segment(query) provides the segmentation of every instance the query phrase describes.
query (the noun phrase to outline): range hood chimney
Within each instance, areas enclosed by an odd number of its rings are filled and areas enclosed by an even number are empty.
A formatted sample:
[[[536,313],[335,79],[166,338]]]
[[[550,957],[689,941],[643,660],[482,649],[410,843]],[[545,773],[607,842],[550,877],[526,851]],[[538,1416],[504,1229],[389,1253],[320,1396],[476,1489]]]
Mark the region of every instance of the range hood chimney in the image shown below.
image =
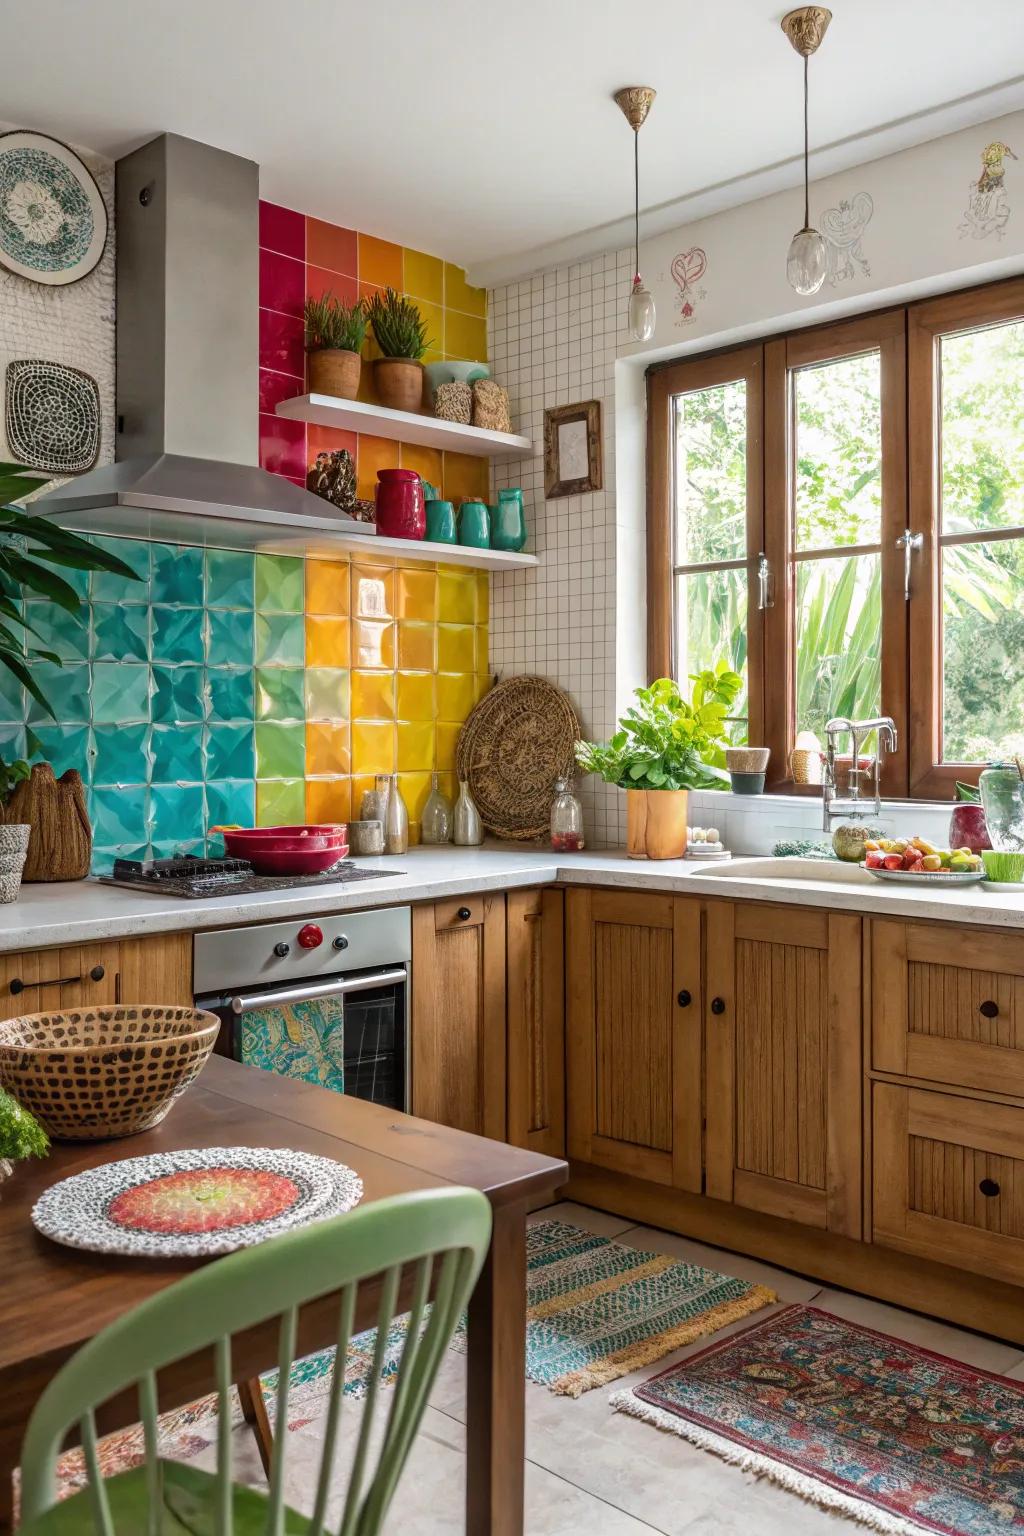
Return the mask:
[[[373,525],[353,519],[287,479],[258,468],[258,167],[256,163],[173,134],[163,134],[116,162],[117,299],[116,354],[116,463],[87,472],[35,500],[33,510],[87,531],[168,535],[193,543],[270,541],[289,530],[374,532]],[[112,509],[139,508],[138,521]]]

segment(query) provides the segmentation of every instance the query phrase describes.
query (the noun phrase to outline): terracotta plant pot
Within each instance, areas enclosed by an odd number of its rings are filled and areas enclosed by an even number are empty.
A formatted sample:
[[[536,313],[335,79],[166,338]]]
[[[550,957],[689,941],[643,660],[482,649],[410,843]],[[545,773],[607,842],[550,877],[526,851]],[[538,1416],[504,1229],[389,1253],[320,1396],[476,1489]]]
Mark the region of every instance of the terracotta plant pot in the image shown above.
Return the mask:
[[[688,790],[626,790],[627,806],[627,855],[632,858],[664,859],[681,858],[686,852]]]
[[[308,388],[311,393],[320,393],[347,400],[357,399],[361,369],[361,358],[358,352],[331,348],[310,351],[308,355]]]
[[[405,359],[378,358],[374,362],[374,386],[380,402],[384,407],[415,413],[420,412],[422,407],[424,379],[422,363]]]

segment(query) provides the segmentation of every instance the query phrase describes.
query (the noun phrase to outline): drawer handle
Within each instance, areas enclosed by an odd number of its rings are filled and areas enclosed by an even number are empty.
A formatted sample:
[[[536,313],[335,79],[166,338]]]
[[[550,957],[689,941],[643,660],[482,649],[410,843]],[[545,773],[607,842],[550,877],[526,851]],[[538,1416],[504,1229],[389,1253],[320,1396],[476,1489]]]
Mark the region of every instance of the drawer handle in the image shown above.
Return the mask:
[[[992,1000],[985,1000],[979,1006],[979,1013],[983,1016],[989,1019],[993,1019],[997,1017],[999,1013],[999,1008],[997,1003]]]
[[[680,1008],[685,1008],[691,1005],[692,999],[691,993],[688,990],[684,989],[678,993],[677,1001]]]
[[[1001,1192],[999,1183],[991,1178],[983,1178],[979,1184],[979,1189],[983,1196],[990,1198],[998,1196]]]
[[[726,1007],[725,1001],[720,997],[715,997],[710,1003],[711,1012],[716,1015],[724,1014]]]
[[[34,983],[26,982],[18,977],[12,978],[9,984],[9,992],[16,996],[26,990],[54,986],[60,987],[81,982],[84,978],[80,975],[41,980]],[[96,965],[88,972],[88,979],[98,983],[105,977],[105,968],[101,965]]]
[[[470,908],[463,906],[458,909],[456,915],[459,920],[464,922],[470,919],[472,914]]]

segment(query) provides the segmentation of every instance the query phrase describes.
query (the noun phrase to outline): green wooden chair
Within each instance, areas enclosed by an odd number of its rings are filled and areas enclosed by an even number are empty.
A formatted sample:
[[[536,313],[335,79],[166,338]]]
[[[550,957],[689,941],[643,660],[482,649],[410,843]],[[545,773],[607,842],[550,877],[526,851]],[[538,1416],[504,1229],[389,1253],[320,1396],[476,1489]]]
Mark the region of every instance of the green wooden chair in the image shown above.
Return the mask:
[[[21,1454],[21,1536],[116,1536],[322,1536],[325,1524],[344,1398],[344,1364],[353,1329],[360,1283],[381,1276],[375,1355],[337,1536],[370,1536],[379,1531],[427,1403],[428,1394],[483,1262],[490,1238],[491,1210],[483,1195],[471,1189],[439,1189],[386,1199],[226,1257],[189,1275],[103,1330],[68,1361],[43,1392],[29,1421]],[[285,1506],[287,1400],[300,1306],[339,1292],[336,1362],[326,1407],[323,1446],[310,1517]],[[231,1335],[280,1317],[275,1432],[267,1493],[233,1484],[231,1449]],[[215,1474],[158,1457],[157,1371],[213,1346],[219,1412]],[[130,1386],[137,1386],[145,1450],[144,1465],[104,1481],[99,1470],[95,1408]],[[371,1454],[371,1433],[389,1327],[394,1318],[403,1266],[409,1265],[412,1285],[409,1326],[379,1448]],[[81,1435],[89,1486],[67,1500],[57,1502],[54,1471],[67,1435],[76,1426]]]

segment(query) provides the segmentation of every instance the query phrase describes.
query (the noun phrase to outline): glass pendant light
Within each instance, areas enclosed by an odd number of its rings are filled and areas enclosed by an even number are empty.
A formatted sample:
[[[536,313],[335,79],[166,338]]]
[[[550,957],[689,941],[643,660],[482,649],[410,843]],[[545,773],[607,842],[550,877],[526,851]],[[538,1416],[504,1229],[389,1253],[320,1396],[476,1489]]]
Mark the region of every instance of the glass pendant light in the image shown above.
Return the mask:
[[[811,5],[795,10],[783,17],[781,24],[792,46],[803,57],[804,73],[804,225],[793,237],[787,257],[787,279],[796,293],[807,296],[815,293],[822,287],[827,271],[827,244],[823,236],[809,224],[809,162],[808,81],[809,56],[819,47],[831,18],[831,13],[827,8]]]
[[[628,329],[631,339],[638,341],[650,340],[654,335],[656,323],[655,303],[639,272],[639,192],[638,139],[639,131],[646,119],[656,94],[655,89],[645,86],[633,86],[619,89],[613,98],[634,131],[634,216],[635,250],[634,275],[628,308]]]

